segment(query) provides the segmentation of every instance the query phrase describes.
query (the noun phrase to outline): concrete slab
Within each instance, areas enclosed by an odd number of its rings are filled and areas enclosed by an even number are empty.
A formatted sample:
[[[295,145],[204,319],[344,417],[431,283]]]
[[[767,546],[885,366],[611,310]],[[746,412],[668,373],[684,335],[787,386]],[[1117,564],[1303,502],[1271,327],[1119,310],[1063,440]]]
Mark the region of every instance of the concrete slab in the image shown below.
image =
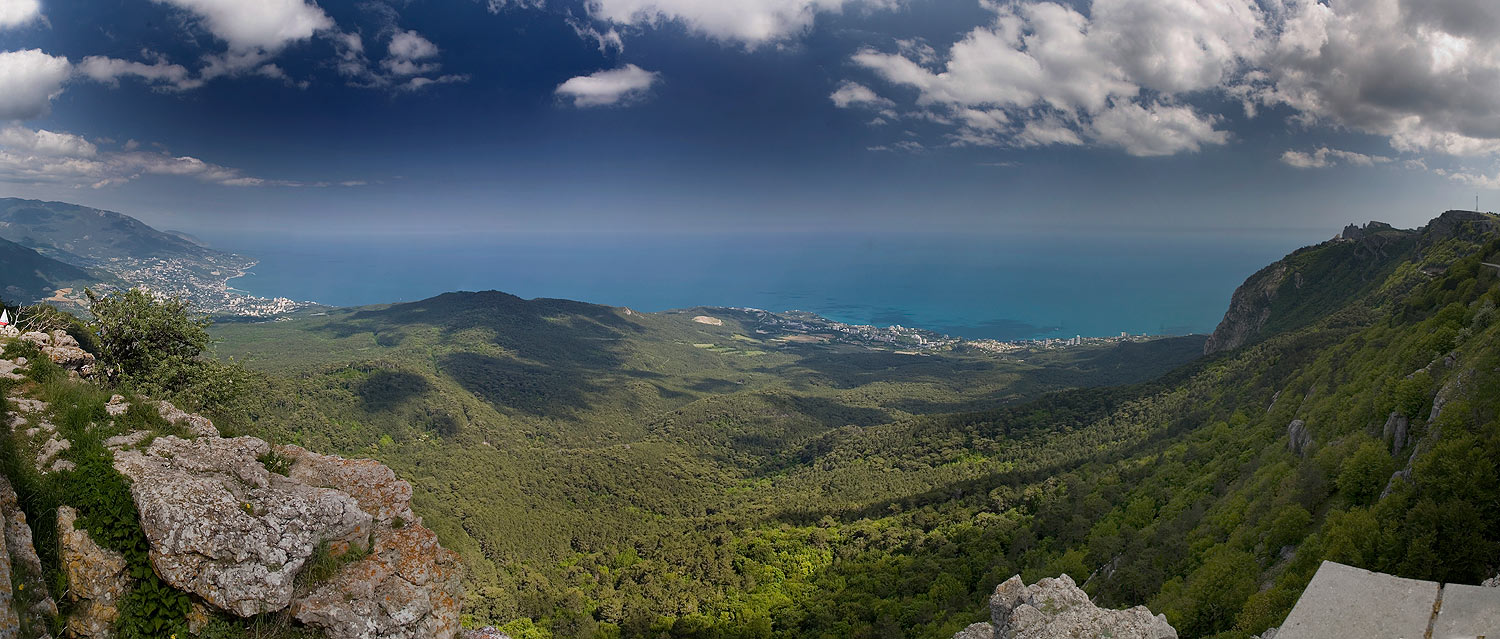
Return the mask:
[[[1500,639],[1500,588],[1452,584],[1444,586],[1440,611],[1434,623],[1432,639],[1476,639],[1481,638]]]
[[[1278,639],[1423,639],[1428,628],[1440,590],[1439,583],[1401,578],[1324,561],[1277,634]]]

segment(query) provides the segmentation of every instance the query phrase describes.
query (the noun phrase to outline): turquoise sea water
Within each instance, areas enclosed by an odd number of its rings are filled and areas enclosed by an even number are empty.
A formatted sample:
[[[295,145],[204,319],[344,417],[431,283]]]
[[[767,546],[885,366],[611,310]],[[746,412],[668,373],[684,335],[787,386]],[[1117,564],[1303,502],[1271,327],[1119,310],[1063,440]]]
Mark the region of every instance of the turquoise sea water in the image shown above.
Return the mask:
[[[209,238],[217,247],[261,260],[252,273],[230,284],[261,296],[283,296],[341,306],[413,301],[448,291],[496,289],[524,297],[564,298],[652,311],[704,305],[809,311],[850,323],[915,326],[970,338],[1012,339],[1051,336],[1210,332],[1221,318],[1234,288],[1253,272],[1298,247],[1317,241],[1306,233],[1275,235],[1117,233],[1084,238],[1055,235],[764,234],[680,235],[529,234],[500,237],[332,238]]]

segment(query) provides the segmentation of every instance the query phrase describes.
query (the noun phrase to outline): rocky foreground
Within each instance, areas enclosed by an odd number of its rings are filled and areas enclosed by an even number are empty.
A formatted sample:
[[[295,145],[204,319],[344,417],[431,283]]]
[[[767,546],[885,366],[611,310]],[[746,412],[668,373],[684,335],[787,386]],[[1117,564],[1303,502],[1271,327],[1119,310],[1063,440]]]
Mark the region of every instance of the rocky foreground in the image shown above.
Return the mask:
[[[1045,578],[1028,587],[1017,574],[997,587],[990,599],[991,621],[973,624],[956,634],[953,639],[1067,639],[1105,637],[1116,639],[1177,639],[1178,635],[1163,615],[1154,615],[1142,605],[1125,610],[1102,609],[1095,606],[1084,591],[1066,574],[1056,578]]]
[[[247,617],[282,611],[333,639],[448,639],[459,635],[462,565],[456,554],[441,547],[435,535],[410,508],[412,487],[379,462],[316,454],[295,446],[277,446],[253,437],[222,437],[209,419],[181,411],[167,402],[137,400],[134,404],[118,394],[104,407],[109,419],[87,427],[115,433],[113,419],[143,406],[161,417],[176,435],[136,429],[106,439],[114,469],[126,478],[149,549],[150,566],[162,581],[192,596],[191,631],[196,633],[212,616]],[[114,637],[119,603],[134,585],[124,556],[99,544],[78,523],[81,514],[67,505],[57,508],[54,522],[39,524],[56,527],[66,589],[50,593],[32,538],[32,529],[9,482],[0,477],[0,530],[8,553],[0,553],[0,637],[51,637],[49,628],[60,625],[69,637]],[[0,377],[16,381],[7,397],[11,410],[7,426],[16,449],[24,452],[40,475],[78,472],[66,453],[75,444],[56,425],[53,407],[31,395],[21,373],[29,364],[21,359],[0,359]],[[0,342],[14,338],[29,342],[75,378],[91,375],[94,359],[64,332],[15,334],[0,330]],[[312,580],[302,573],[317,561],[338,568]],[[67,618],[55,621],[59,613],[54,596],[68,598]]]

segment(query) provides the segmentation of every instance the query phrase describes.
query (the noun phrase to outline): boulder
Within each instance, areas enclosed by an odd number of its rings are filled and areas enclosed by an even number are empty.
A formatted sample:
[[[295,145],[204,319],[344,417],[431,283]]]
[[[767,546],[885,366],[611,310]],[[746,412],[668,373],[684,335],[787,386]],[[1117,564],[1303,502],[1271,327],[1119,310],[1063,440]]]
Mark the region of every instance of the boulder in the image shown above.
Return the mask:
[[[990,599],[991,623],[974,624],[955,635],[955,639],[1058,639],[1084,637],[1111,637],[1115,639],[1177,639],[1177,634],[1163,615],[1154,615],[1142,605],[1122,611],[1097,608],[1070,577],[1045,578],[1027,587],[1018,575],[998,585]]]
[[[286,473],[289,478],[313,486],[336,489],[347,493],[358,501],[362,509],[373,517],[374,521],[382,525],[390,525],[398,519],[404,522],[415,522],[417,518],[410,509],[412,489],[409,483],[398,479],[390,469],[377,461],[369,459],[348,459],[336,456],[314,453],[294,445],[276,446],[276,452],[292,462]]]
[[[368,538],[371,519],[351,496],[335,490],[312,487],[267,471],[258,459],[271,451],[268,443],[252,437],[183,439],[167,436],[157,438],[144,450],[116,449],[113,466],[130,480],[132,496],[140,515],[141,526],[150,544],[149,555],[158,576],[175,587],[194,594],[218,608],[243,616],[282,610],[292,601],[295,575],[324,541],[363,546]]]
[[[219,437],[220,433],[208,418],[196,414],[188,413],[163,400],[158,403],[158,414],[170,424],[181,426],[196,437]]]
[[[118,603],[128,590],[130,585],[127,562],[122,554],[99,546],[86,531],[76,527],[77,512],[72,508],[65,505],[59,507],[57,523],[62,567],[68,583],[67,599],[74,604],[66,622],[68,635],[74,637],[115,637],[114,625],[119,616]]]

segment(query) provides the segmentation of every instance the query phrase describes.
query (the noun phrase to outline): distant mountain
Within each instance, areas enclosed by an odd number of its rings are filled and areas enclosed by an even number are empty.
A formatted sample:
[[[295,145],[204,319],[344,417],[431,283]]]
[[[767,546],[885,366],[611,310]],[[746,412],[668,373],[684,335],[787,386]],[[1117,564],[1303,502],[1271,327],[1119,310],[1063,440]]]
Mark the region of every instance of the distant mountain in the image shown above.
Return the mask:
[[[118,258],[146,259],[153,258],[180,258],[199,259],[212,255],[223,255],[184,237],[159,231],[127,215],[73,204],[11,198],[2,198],[0,202],[0,237],[33,249],[48,257],[76,265],[92,265]]]
[[[59,288],[80,287],[108,279],[108,275],[91,273],[87,270],[46,257],[33,250],[10,241],[0,240],[0,297],[11,303],[31,303],[51,296]]]
[[[197,246],[206,248],[210,247],[208,243],[188,233],[181,231],[168,229],[161,232],[174,236],[187,241]]]
[[[1255,273],[1236,290],[1224,318],[1205,345],[1205,354],[1232,350],[1287,331],[1305,327],[1355,299],[1372,293],[1403,263],[1421,259],[1422,253],[1450,239],[1477,242],[1500,230],[1500,220],[1476,211],[1447,211],[1423,228],[1414,230],[1395,229],[1388,224],[1373,221],[1362,227],[1352,224],[1332,240],[1298,250]]]

